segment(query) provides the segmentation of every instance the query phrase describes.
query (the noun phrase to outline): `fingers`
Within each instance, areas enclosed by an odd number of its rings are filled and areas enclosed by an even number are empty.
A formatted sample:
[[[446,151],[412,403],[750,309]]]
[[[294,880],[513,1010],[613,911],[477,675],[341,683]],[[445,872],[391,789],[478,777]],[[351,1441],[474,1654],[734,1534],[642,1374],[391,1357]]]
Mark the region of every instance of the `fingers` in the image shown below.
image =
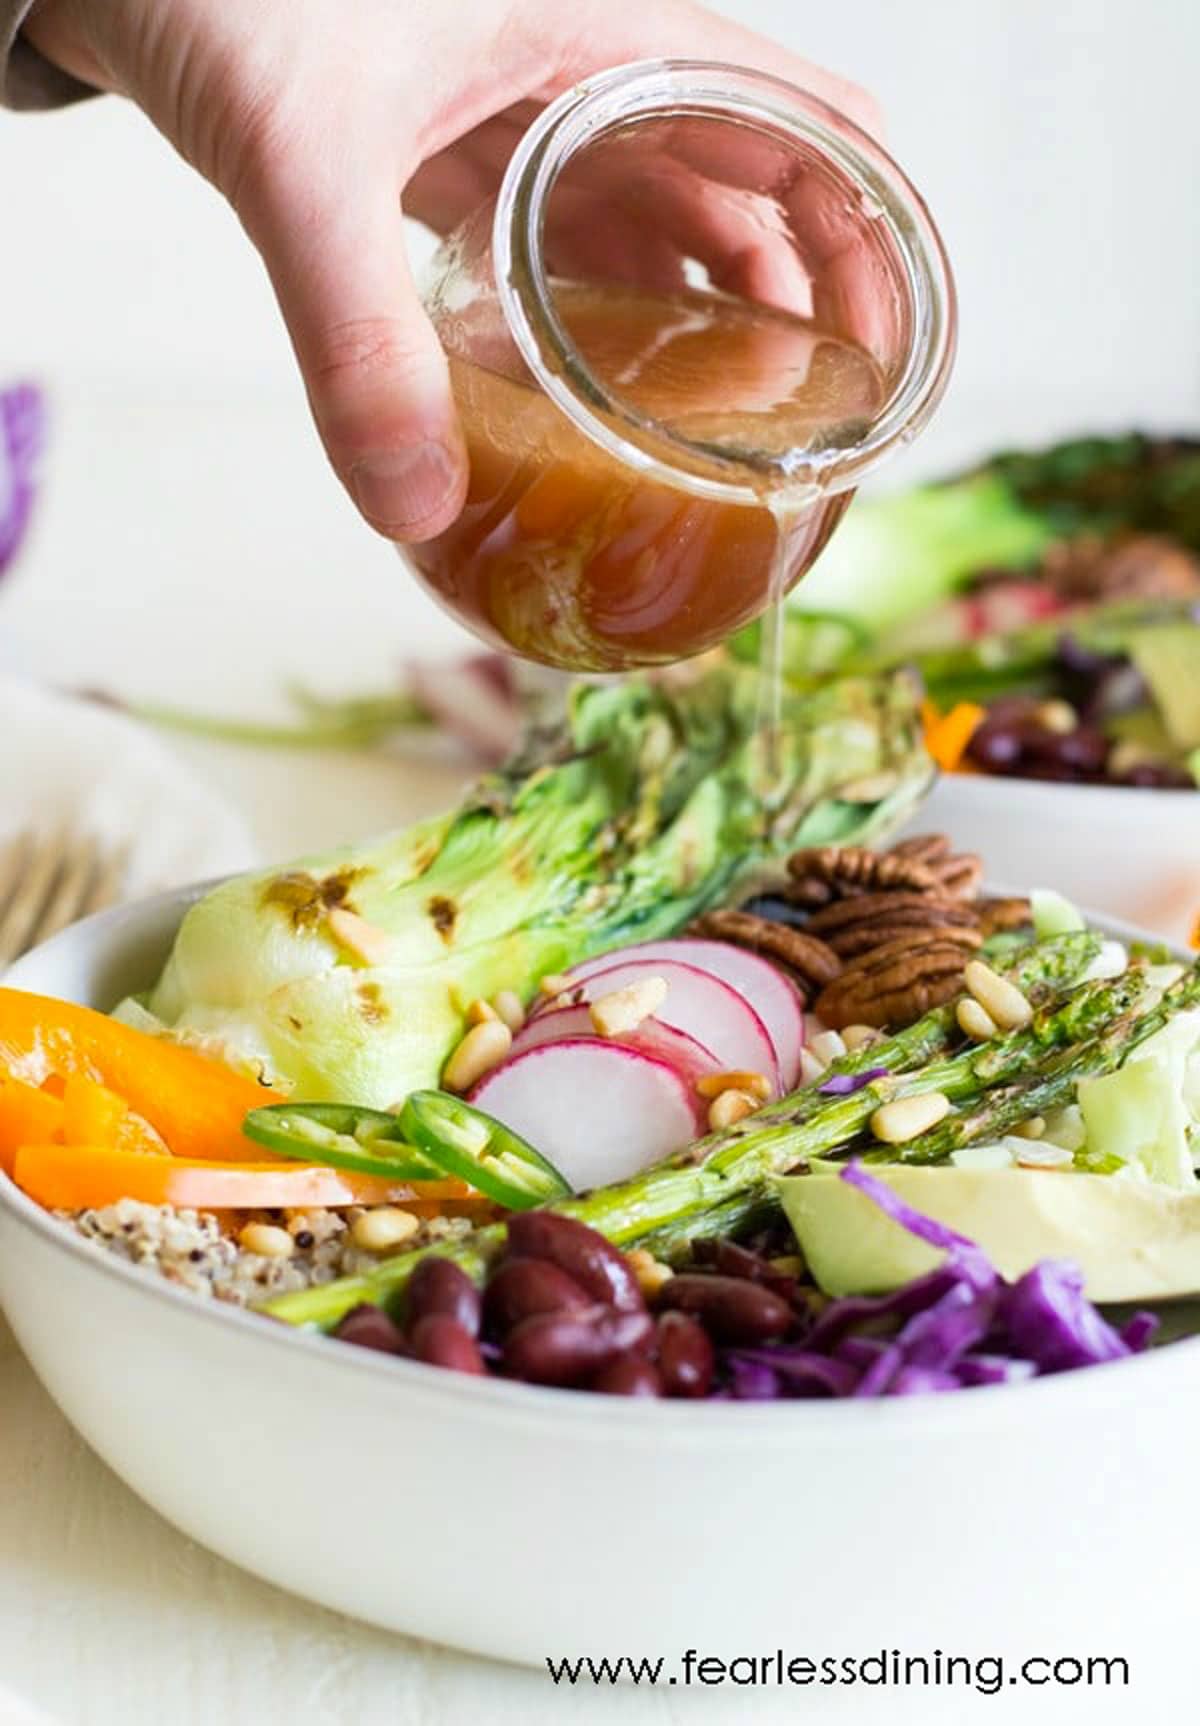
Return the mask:
[[[416,541],[432,537],[451,523],[461,509],[466,489],[466,455],[452,401],[446,359],[419,299],[405,254],[396,168],[390,164],[360,159],[326,139],[321,149],[301,147],[292,139],[284,161],[267,160],[243,177],[238,196],[239,213],[264,258],[299,361],[316,424],[333,467],[369,524],[391,539]]]
[[[661,56],[720,61],[764,71],[808,90],[877,138],[883,135],[882,111],[873,96],[860,86],[818,66],[764,36],[687,0],[660,0],[654,5],[614,7],[609,0],[594,0],[574,7],[574,50],[563,57],[561,74],[547,93],[553,93],[593,71],[625,61]]]

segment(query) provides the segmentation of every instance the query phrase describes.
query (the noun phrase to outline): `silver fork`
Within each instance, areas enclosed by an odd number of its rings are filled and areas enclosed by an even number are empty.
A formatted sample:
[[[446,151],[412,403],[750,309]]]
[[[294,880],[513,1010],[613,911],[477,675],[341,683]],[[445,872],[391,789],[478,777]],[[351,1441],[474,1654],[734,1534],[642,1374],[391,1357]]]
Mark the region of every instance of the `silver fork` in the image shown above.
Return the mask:
[[[0,969],[74,921],[114,902],[120,895],[128,866],[128,848],[109,849],[92,837],[63,829],[45,836],[27,830],[0,848]]]

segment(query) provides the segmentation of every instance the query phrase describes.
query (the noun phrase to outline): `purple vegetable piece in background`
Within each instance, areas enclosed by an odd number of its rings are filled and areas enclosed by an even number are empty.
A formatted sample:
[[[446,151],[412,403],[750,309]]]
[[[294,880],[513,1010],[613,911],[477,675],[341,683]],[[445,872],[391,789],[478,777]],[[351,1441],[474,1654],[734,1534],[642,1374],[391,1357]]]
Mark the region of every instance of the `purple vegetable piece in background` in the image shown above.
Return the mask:
[[[36,486],[36,471],[42,448],[44,431],[44,402],[40,391],[32,384],[19,384],[0,391],[0,575],[10,565],[21,545],[32,511]]]
[[[833,1075],[816,1087],[818,1094],[833,1095],[849,1095],[854,1094],[879,1078],[890,1076],[887,1067],[874,1067],[855,1074],[845,1074]]]

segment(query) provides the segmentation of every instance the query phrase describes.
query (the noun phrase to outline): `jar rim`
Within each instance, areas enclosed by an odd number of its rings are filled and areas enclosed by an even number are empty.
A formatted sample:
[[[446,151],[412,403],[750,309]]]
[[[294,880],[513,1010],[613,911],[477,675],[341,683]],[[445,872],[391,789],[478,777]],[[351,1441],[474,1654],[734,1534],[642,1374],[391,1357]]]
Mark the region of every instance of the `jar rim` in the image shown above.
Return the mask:
[[[920,194],[886,151],[844,115],[809,92],[773,75],[709,60],[661,59],[639,61],[597,74],[557,97],[528,128],[509,163],[495,207],[492,238],[497,294],[513,339],[536,381],[579,430],[617,459],[668,484],[725,502],[762,504],[768,476],[777,491],[782,470],[791,489],[838,492],[857,485],[897,444],[910,442],[938,405],[948,381],[955,351],[956,311],[954,283],[942,241]],[[767,124],[779,135],[819,150],[888,231],[909,299],[912,338],[900,375],[863,438],[849,447],[795,452],[784,469],[777,456],[732,455],[696,442],[618,398],[597,378],[572,341],[557,312],[541,244],[546,208],[558,176],[574,155],[614,127],[654,117],[678,117],[681,113]]]

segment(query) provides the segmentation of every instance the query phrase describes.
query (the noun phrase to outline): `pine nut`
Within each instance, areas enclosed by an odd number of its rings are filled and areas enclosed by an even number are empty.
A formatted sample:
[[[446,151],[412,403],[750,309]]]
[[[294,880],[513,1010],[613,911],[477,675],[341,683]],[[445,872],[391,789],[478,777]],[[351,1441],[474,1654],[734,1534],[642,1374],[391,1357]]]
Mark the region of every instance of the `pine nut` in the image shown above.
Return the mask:
[[[841,1035],[847,1052],[873,1046],[884,1040],[882,1032],[874,1027],[863,1024],[856,1024],[843,1028]]]
[[[571,980],[564,975],[552,973],[543,976],[539,983],[539,993],[549,998],[554,998],[570,991],[573,986]]]
[[[1042,1139],[1045,1135],[1047,1123],[1044,1117],[1040,1115],[1035,1115],[1011,1129],[1012,1135],[1021,1139],[1036,1140]]]
[[[1070,703],[1061,699],[1051,699],[1043,702],[1035,709],[1034,719],[1042,728],[1058,735],[1066,735],[1077,730],[1079,721],[1077,713]]]
[[[626,1260],[632,1270],[643,1295],[649,1300],[653,1298],[674,1275],[672,1268],[654,1257],[647,1249],[633,1248],[625,1254]]]
[[[492,1004],[496,1014],[514,1034],[522,1028],[525,1022],[525,1012],[519,997],[513,990],[500,990],[494,998]]]
[[[1030,1169],[1058,1169],[1072,1165],[1074,1160],[1072,1152],[1056,1144],[1046,1142],[1025,1144],[1016,1154],[1016,1160],[1019,1167]]]
[[[881,1106],[871,1117],[870,1125],[875,1137],[888,1144],[902,1144],[917,1138],[940,1122],[951,1112],[952,1106],[949,1099],[941,1092],[930,1092],[894,1100]]]
[[[847,1052],[847,1046],[843,1038],[837,1031],[828,1030],[819,1033],[811,1038],[808,1046],[812,1054],[827,1066]]]
[[[731,1070],[703,1076],[696,1082],[696,1090],[703,1097],[711,1099],[730,1089],[741,1090],[764,1102],[772,1096],[772,1082],[762,1073],[744,1070]]]
[[[611,1038],[636,1030],[639,1025],[661,1007],[667,996],[668,986],[664,978],[651,976],[604,994],[591,1003],[589,1013],[592,1025],[600,1036]]]
[[[809,1047],[804,1047],[801,1052],[799,1073],[801,1084],[806,1085],[814,1083],[822,1077],[826,1070],[828,1063],[820,1060],[814,1055]]]
[[[448,1059],[443,1069],[441,1082],[445,1089],[461,1094],[472,1088],[480,1079],[503,1061],[511,1050],[513,1034],[501,1020],[492,1020],[477,1025],[468,1030]]]
[[[327,912],[327,925],[337,944],[367,965],[384,964],[392,954],[394,947],[393,936],[343,906],[335,906]]]
[[[241,1230],[238,1237],[239,1245],[246,1252],[273,1259],[284,1259],[292,1256],[295,1245],[293,1237],[286,1229],[262,1222],[249,1222]]]
[[[1109,754],[1107,764],[1107,772],[1109,776],[1117,778],[1123,777],[1142,765],[1160,765],[1163,759],[1161,754],[1141,743],[1131,740],[1120,740],[1114,745]]]
[[[494,1022],[500,1017],[492,1005],[484,999],[476,999],[471,1002],[466,1011],[466,1019],[469,1025],[477,1025],[487,1022]]]
[[[1014,1030],[1029,1024],[1033,1010],[1028,1000],[1016,986],[996,973],[981,960],[971,959],[965,967],[964,978],[967,988],[1001,1030]]]
[[[990,1015],[973,996],[968,995],[959,1000],[956,1009],[957,1024],[966,1035],[976,1041],[986,1041],[998,1034],[998,1027]]]
[[[758,1100],[747,1092],[737,1089],[729,1089],[720,1093],[711,1104],[708,1113],[708,1124],[711,1130],[718,1131],[731,1126],[755,1112],[759,1106]]]
[[[419,1231],[421,1221],[412,1213],[396,1207],[382,1206],[362,1211],[354,1220],[350,1231],[354,1244],[365,1251],[377,1253],[386,1252],[408,1241]]]

